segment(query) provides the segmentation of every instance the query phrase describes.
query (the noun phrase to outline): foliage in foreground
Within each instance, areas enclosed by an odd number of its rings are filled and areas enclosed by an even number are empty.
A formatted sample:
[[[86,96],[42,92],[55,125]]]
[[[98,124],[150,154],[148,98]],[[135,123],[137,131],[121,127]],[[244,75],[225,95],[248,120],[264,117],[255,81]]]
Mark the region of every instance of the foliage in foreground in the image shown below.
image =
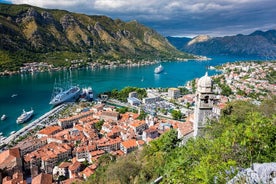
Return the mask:
[[[177,131],[173,130],[167,132],[158,139],[153,141],[142,150],[118,159],[117,161],[106,166],[106,170],[97,173],[85,183],[150,183],[160,176],[163,176],[161,183],[224,183],[232,178],[242,168],[250,167],[253,163],[276,162],[276,114],[275,110],[276,104],[275,98],[272,100],[267,100],[260,106],[253,105],[249,102],[235,102],[229,105],[222,116],[219,121],[212,121],[209,126],[205,129],[203,136],[196,139],[190,139],[185,146],[178,147]],[[269,104],[274,110],[262,108]]]

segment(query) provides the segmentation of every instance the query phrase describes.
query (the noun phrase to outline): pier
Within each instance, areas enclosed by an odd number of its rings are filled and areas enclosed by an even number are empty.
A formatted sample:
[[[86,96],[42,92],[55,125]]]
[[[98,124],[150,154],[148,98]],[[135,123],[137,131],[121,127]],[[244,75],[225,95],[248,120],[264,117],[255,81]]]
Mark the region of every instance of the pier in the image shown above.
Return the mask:
[[[17,139],[18,138],[27,134],[38,126],[41,125],[48,125],[52,122],[56,120],[57,119],[54,119],[50,120],[50,117],[52,117],[59,113],[62,110],[67,107],[70,103],[66,103],[56,107],[43,115],[26,126],[16,132],[5,139],[1,141],[0,146],[3,145],[7,145],[12,141]]]

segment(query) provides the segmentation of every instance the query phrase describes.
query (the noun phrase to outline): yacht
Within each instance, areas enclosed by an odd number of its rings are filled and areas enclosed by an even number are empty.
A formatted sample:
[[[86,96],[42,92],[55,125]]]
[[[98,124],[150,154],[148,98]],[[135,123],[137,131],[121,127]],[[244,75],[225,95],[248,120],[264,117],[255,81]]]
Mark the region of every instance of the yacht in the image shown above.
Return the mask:
[[[15,133],[16,133],[16,131],[12,131],[11,133],[10,131],[10,135],[11,135]]]
[[[27,121],[33,116],[34,110],[30,109],[32,110],[26,112],[23,108],[23,113],[18,117],[16,121],[18,123],[16,124],[21,124]]]
[[[155,68],[154,73],[157,74],[161,73],[164,69],[164,67],[160,64],[159,66]]]
[[[1,117],[1,120],[4,121],[7,117],[4,113]]]
[[[82,91],[82,96],[84,96],[84,98],[90,101],[94,100],[93,99],[93,91],[91,87],[87,87],[89,88],[83,88]]]

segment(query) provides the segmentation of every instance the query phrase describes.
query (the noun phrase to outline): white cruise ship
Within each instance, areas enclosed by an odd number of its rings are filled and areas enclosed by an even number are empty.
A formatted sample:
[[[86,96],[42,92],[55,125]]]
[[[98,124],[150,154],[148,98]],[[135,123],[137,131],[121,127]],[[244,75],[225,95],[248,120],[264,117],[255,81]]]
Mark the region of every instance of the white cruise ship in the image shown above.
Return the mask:
[[[34,110],[27,111],[27,113],[23,108],[23,112],[17,119],[17,121],[16,119],[17,124],[21,124],[29,120],[32,116],[34,112]]]
[[[157,74],[161,73],[164,69],[164,67],[160,64],[159,66],[155,68],[154,73]]]
[[[55,106],[65,102],[75,100],[79,98],[81,92],[80,88],[76,86],[73,86],[68,89],[64,91],[62,91],[55,95],[54,96],[50,102],[49,104],[53,105]]]

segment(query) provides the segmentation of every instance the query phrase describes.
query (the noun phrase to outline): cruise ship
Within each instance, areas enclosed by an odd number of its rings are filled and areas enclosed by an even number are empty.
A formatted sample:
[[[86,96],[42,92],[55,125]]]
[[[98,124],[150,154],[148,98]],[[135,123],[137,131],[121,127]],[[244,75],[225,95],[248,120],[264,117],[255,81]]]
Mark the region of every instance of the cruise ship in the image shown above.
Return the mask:
[[[55,106],[63,103],[69,101],[74,101],[79,98],[81,91],[79,87],[77,86],[73,86],[68,89],[64,91],[62,90],[58,93],[54,95],[49,104],[53,105]]]
[[[155,68],[154,73],[157,74],[161,73],[164,69],[162,65],[160,64],[159,66]]]
[[[23,113],[18,117],[16,121],[18,123],[16,124],[21,124],[27,121],[33,116],[34,110],[27,111],[27,113],[23,108]]]

